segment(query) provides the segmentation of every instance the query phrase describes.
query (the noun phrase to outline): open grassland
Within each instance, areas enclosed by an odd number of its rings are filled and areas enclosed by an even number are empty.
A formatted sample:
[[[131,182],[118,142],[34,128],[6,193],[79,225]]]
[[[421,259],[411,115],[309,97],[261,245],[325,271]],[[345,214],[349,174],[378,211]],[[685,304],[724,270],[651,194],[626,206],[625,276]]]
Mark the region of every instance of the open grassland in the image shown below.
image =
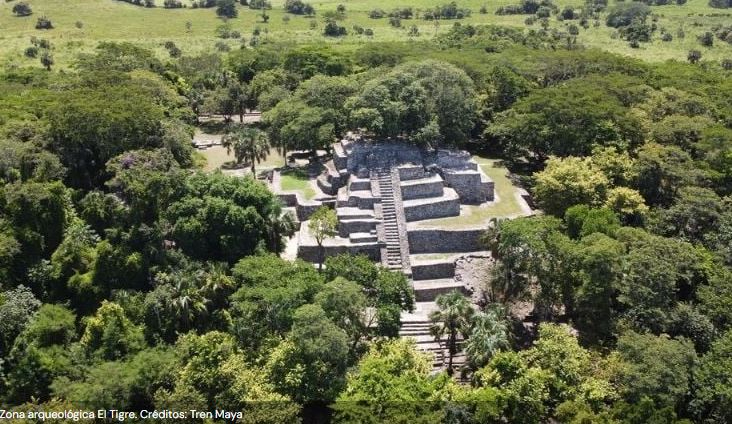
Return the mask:
[[[168,55],[162,43],[173,40],[186,55],[215,50],[216,43],[223,42],[233,49],[249,42],[255,29],[260,29],[260,40],[267,41],[302,43],[327,42],[349,50],[373,41],[424,40],[449,29],[454,21],[428,21],[421,19],[402,20],[402,28],[391,27],[388,19],[369,19],[368,12],[378,7],[387,11],[394,8],[411,6],[417,11],[430,9],[449,0],[328,0],[311,2],[318,14],[313,18],[286,14],[282,7],[284,0],[274,0],[268,23],[263,23],[259,12],[239,5],[239,17],[228,21],[232,29],[241,33],[242,39],[221,40],[215,36],[216,29],[223,24],[212,9],[180,9],[146,8],[114,0],[27,0],[33,9],[33,16],[16,18],[10,10],[16,1],[0,3],[0,60],[6,65],[37,64],[38,60],[26,58],[22,55],[32,36],[49,39],[53,44],[55,62],[61,67],[68,67],[77,53],[93,49],[99,41],[131,41],[153,49],[162,57]],[[706,0],[691,0],[685,5],[653,6],[652,11],[659,16],[657,25],[673,34],[674,41],[662,42],[657,30],[651,43],[642,43],[639,49],[630,48],[626,41],[610,37],[615,30],[604,25],[604,20],[599,26],[581,30],[578,39],[581,44],[652,61],[672,59],[685,60],[689,49],[700,49],[704,60],[718,60],[732,57],[732,46],[717,39],[713,48],[701,47],[696,37],[717,24],[731,24],[732,11],[708,8]],[[499,6],[518,3],[518,0],[457,0],[459,7],[471,9],[472,15],[460,22],[476,24],[495,24],[524,28],[526,15],[499,16],[494,13]],[[323,14],[334,10],[339,3],[347,7],[346,17],[338,23],[349,30],[349,36],[335,38],[322,36]],[[42,31],[34,28],[36,19],[44,15],[52,20],[55,29]],[[374,36],[357,35],[351,30],[354,25],[373,29]],[[581,7],[581,0],[556,0],[560,9],[565,6]],[[552,28],[564,28],[570,21],[560,22],[553,15],[550,19]],[[407,29],[414,25],[418,27],[420,36],[409,38]],[[684,39],[674,36],[680,28],[686,33]],[[485,5],[488,13],[482,14],[478,10]],[[539,30],[538,23],[532,27]]]

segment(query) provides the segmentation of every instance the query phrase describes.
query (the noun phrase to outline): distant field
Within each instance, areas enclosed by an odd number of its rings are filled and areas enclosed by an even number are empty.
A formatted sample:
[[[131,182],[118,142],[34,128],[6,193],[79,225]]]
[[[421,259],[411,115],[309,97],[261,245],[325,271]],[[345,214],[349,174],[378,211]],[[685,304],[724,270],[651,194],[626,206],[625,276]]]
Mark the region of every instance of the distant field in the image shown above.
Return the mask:
[[[216,43],[222,40],[215,37],[215,29],[223,23],[216,17],[213,9],[149,9],[114,0],[27,0],[35,13],[29,17],[15,17],[10,10],[17,0],[0,2],[0,60],[6,65],[37,64],[37,59],[28,59],[22,56],[31,36],[46,38],[53,42],[55,60],[60,67],[68,66],[77,52],[91,50],[99,41],[108,40],[137,42],[155,50],[162,58],[168,55],[162,45],[166,41],[173,41],[187,54],[213,50]],[[230,21],[232,28],[240,32],[247,44],[255,28],[261,29],[261,38],[302,43],[327,42],[350,48],[373,41],[408,40],[407,29],[415,24],[419,29],[419,39],[429,38],[448,29],[454,21],[403,20],[401,29],[391,27],[387,19],[368,19],[368,12],[376,7],[388,10],[397,7],[411,6],[417,10],[424,10],[450,1],[446,0],[327,0],[311,2],[319,14],[314,18],[285,14],[282,8],[283,0],[274,0],[268,24],[262,23],[259,12],[240,6],[239,17]],[[732,57],[732,46],[717,39],[713,48],[702,47],[695,38],[714,24],[732,24],[732,10],[709,9],[706,0],[691,0],[685,5],[656,6],[651,9],[659,16],[658,27],[664,27],[673,34],[681,27],[686,34],[685,38],[666,43],[655,33],[653,43],[642,44],[638,49],[631,49],[625,41],[609,37],[614,30],[603,25],[580,31],[579,41],[589,47],[596,47],[618,53],[652,61],[671,59],[686,60],[686,53],[692,48],[701,50],[705,61]],[[461,21],[476,24],[495,24],[524,27],[525,15],[501,16],[493,14],[499,6],[518,3],[518,0],[457,0],[458,6],[472,9],[472,16]],[[355,25],[373,29],[374,37],[353,35],[337,38],[322,37],[323,13],[334,9],[341,3],[347,7],[346,18],[339,23],[350,30]],[[37,18],[44,15],[51,19],[56,29],[44,31],[36,30],[34,26]],[[581,6],[583,2],[576,0],[556,0],[557,6]],[[242,40],[225,40],[231,48],[239,48]],[[566,24],[551,17],[551,26],[559,28]],[[485,4],[488,13],[480,15],[479,10]],[[317,28],[310,29],[311,21],[317,22]],[[282,20],[285,15],[289,16],[289,23]],[[712,18],[711,14],[728,14]],[[187,21],[191,23],[189,31],[186,26]]]

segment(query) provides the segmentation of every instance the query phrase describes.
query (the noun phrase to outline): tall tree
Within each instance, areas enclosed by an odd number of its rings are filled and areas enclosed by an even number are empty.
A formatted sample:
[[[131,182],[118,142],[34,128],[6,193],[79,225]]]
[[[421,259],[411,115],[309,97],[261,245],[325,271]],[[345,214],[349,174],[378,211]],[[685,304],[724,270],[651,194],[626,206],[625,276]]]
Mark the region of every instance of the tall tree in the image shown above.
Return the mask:
[[[438,296],[436,300],[438,310],[432,312],[429,317],[432,323],[430,331],[437,341],[441,342],[442,338],[446,336],[446,342],[448,350],[448,374],[453,374],[453,357],[458,352],[459,344],[458,337],[462,335],[464,340],[470,335],[470,329],[471,319],[475,312],[468,298],[458,291],[454,291],[450,293]]]
[[[317,243],[319,251],[318,269],[322,272],[322,267],[324,260],[325,253],[324,244],[324,240],[334,237],[337,233],[337,227],[338,223],[337,216],[334,210],[325,206],[321,206],[310,218],[308,225],[310,233]]]
[[[266,159],[269,154],[269,143],[266,134],[260,130],[249,126],[236,126],[230,130],[222,139],[222,144],[227,150],[228,154],[233,150],[238,164],[247,159],[250,163],[251,174],[256,177],[256,164]]]
[[[508,334],[508,327],[505,319],[497,309],[492,309],[487,312],[477,313],[472,319],[470,335],[465,345],[465,350],[471,369],[476,370],[486,365],[492,356],[499,351],[509,347]]]

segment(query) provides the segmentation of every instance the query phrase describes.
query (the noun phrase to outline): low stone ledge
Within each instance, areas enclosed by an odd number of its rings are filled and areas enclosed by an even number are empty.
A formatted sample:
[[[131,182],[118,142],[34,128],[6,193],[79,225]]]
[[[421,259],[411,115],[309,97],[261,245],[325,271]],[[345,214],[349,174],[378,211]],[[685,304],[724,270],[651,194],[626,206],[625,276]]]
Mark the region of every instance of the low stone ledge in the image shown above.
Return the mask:
[[[447,217],[458,216],[460,213],[460,204],[458,199],[454,192],[448,189],[443,196],[426,199],[416,199],[404,202],[404,213],[406,221],[409,222]]]
[[[425,175],[424,167],[421,165],[406,165],[398,167],[400,181],[404,182],[405,181],[423,178]]]
[[[453,278],[455,274],[455,264],[454,259],[450,261],[442,261],[420,262],[412,262],[412,275],[414,280],[431,280],[438,279]]]
[[[347,253],[355,255],[362,254],[368,256],[372,261],[379,262],[381,261],[380,247],[377,243],[373,243],[369,244],[359,244],[341,245],[325,246],[324,255],[325,258],[339,255]],[[307,262],[318,263],[320,256],[320,251],[318,245],[299,245],[298,250],[297,257]]]
[[[402,196],[403,200],[409,200],[422,198],[441,197],[444,193],[444,183],[440,177],[434,178],[408,181],[408,183],[402,183],[401,188]]]
[[[414,254],[425,253],[463,253],[481,251],[486,249],[479,240],[485,231],[484,229],[450,230],[442,229],[414,229],[408,231],[408,237],[410,252]]]
[[[374,219],[349,219],[345,220],[339,220],[339,236],[346,238],[351,233],[368,233],[376,229],[378,221]]]

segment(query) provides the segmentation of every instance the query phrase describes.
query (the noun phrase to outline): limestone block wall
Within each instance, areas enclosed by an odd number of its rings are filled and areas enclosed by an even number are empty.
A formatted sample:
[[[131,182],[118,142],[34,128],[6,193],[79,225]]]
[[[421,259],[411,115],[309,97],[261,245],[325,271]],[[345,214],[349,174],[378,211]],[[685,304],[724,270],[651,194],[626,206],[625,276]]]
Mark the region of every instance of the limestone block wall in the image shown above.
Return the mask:
[[[412,263],[412,275],[414,280],[426,280],[450,278],[454,277],[455,273],[455,261],[432,261],[425,263]]]
[[[285,207],[293,207],[297,206],[298,202],[297,197],[295,193],[279,193],[277,195],[279,199]]]
[[[406,221],[408,222],[454,216],[460,215],[460,205],[457,198],[443,198],[427,203],[422,203],[415,205],[404,205],[404,213]]]
[[[436,287],[431,289],[427,289],[423,288],[416,292],[415,293],[415,301],[420,302],[424,302],[433,301],[439,296],[450,292],[456,290],[460,292],[465,296],[470,296],[469,292],[465,286],[460,286],[456,288],[451,287],[447,289],[447,291],[445,287]]]
[[[325,201],[321,203],[314,203],[298,204],[296,207],[296,212],[298,220],[302,222],[308,220],[313,213],[319,208],[323,206],[335,207],[335,200]]]
[[[347,168],[348,162],[348,157],[346,153],[341,149],[334,149],[333,160],[336,169],[341,170]]]
[[[477,164],[471,160],[471,156],[467,151],[459,150],[449,150],[441,149],[433,153],[431,158],[436,165],[442,168],[455,169],[464,169],[477,170],[478,168]]]
[[[347,161],[347,169],[356,175],[361,168],[371,169],[382,168],[397,164],[408,164],[406,163],[418,164],[422,164],[422,154],[420,149],[415,146],[397,142],[372,143],[364,142],[355,142],[350,144],[351,149]]]
[[[436,180],[425,180],[424,182],[414,183],[418,180],[413,180],[406,183],[402,183],[401,186],[402,198],[406,200],[422,198],[439,197],[443,195],[444,191],[444,182],[440,179]]]
[[[495,184],[494,182],[489,180],[485,182],[485,180],[481,182],[481,188],[485,197],[486,202],[487,201],[494,201],[495,199]]]
[[[367,256],[372,260],[379,263],[381,259],[380,249],[378,244],[374,243],[372,244],[346,245],[325,246],[325,258],[347,253],[354,254],[362,254]],[[319,259],[320,252],[317,245],[300,245],[298,248],[298,252],[297,257],[308,262],[317,263]]]
[[[402,166],[398,168],[400,180],[403,181],[418,179],[425,177],[425,173],[423,165],[416,165],[414,166]]]
[[[443,173],[443,177],[448,186],[454,189],[457,193],[462,203],[481,203],[487,201],[481,180],[481,175],[478,171],[466,170],[457,171],[445,169]]]
[[[363,233],[367,233],[376,228],[377,221],[372,219],[368,220],[356,220],[350,219],[348,220],[343,220],[339,221],[339,236],[346,238],[350,235],[349,234],[358,232]]]
[[[480,238],[485,230],[479,229],[454,230],[434,229],[414,229],[408,231],[408,240],[411,254],[426,253],[460,253],[480,251],[485,249],[480,242]]]

